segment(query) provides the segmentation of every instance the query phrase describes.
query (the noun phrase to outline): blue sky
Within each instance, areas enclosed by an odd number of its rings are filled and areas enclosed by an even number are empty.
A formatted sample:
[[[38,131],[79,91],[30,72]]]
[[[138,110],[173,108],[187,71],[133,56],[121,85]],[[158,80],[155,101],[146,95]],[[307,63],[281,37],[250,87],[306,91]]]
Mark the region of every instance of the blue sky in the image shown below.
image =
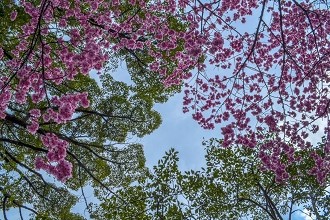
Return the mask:
[[[182,113],[182,94],[177,94],[171,98],[167,103],[156,105],[155,109],[161,113],[162,119],[163,121],[159,128],[151,134],[141,139],[141,143],[145,146],[145,154],[147,161],[147,166],[150,167],[156,164],[159,159],[164,155],[164,152],[171,148],[173,148],[179,151],[180,161],[179,166],[181,170],[197,169],[200,167],[205,165],[204,154],[204,150],[202,144],[203,137],[207,139],[215,137],[219,134],[216,130],[204,130],[194,121],[189,113],[185,114]]]

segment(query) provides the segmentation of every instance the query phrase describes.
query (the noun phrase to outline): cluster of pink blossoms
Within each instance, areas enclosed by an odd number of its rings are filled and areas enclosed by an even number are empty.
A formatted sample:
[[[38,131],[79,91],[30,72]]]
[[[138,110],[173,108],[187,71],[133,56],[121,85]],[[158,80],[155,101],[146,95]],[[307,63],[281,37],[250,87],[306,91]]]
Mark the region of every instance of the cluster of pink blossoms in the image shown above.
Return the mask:
[[[4,119],[6,116],[5,111],[11,98],[11,93],[8,87],[6,87],[1,91],[0,96],[0,119]],[[8,79],[7,77],[1,77],[0,80],[0,88],[3,88]]]
[[[326,183],[326,179],[330,172],[330,162],[329,158],[324,158],[315,152],[314,151],[311,155],[315,163],[315,165],[309,172],[310,175],[314,175],[318,181],[318,182],[322,183]]]
[[[31,121],[29,125],[27,126],[27,130],[32,134],[36,134],[36,133],[39,128],[38,118],[41,116],[41,113],[39,109],[33,109],[29,111],[30,117],[30,121]]]
[[[287,180],[290,176],[286,170],[286,167],[293,164],[295,161],[299,161],[301,159],[295,156],[295,149],[284,143],[283,143],[276,141],[269,141],[269,142],[262,144],[260,148],[259,157],[261,160],[263,164],[261,168],[261,170],[269,170],[274,172],[276,176],[275,180],[277,181],[275,182],[283,182]],[[283,156],[287,157],[286,158],[286,162],[283,161]]]
[[[48,151],[46,160],[39,157],[37,158],[35,163],[36,169],[42,169],[53,175],[60,181],[64,182],[71,177],[72,173],[72,164],[65,159],[67,153],[66,152],[69,143],[59,138],[53,133],[48,133],[41,137],[42,143],[46,147]],[[59,98],[54,96],[51,101],[54,107],[54,108],[58,108],[58,113],[51,108],[47,109],[47,110],[42,116],[44,122],[48,122],[51,120],[59,124],[64,123],[71,119],[77,107],[81,106],[85,108],[89,107],[89,102],[87,98],[87,93],[81,93],[73,95],[65,95]],[[42,115],[39,109],[33,109],[29,111],[30,115],[30,123],[27,127],[27,129],[31,134],[35,134],[39,128],[38,118]],[[57,165],[53,165],[54,162]]]
[[[50,122],[48,121],[52,120],[58,124],[64,123],[71,119],[76,110],[80,105],[84,108],[90,107],[89,106],[88,94],[86,92],[84,93],[80,93],[72,95],[65,95],[59,98],[54,96],[51,100],[52,105],[53,104],[54,108],[58,108],[58,112],[57,112],[52,109],[51,108],[47,110],[45,114],[43,114],[43,120],[46,122]]]
[[[40,157],[36,157],[35,166],[37,170],[42,169],[53,175],[57,178],[57,180],[64,182],[71,177],[72,173],[72,164],[68,161],[65,159],[67,152],[68,142],[64,141],[59,138],[54,134],[50,133],[46,133],[48,134],[42,136],[41,139],[44,146],[46,146],[48,151],[46,160]]]

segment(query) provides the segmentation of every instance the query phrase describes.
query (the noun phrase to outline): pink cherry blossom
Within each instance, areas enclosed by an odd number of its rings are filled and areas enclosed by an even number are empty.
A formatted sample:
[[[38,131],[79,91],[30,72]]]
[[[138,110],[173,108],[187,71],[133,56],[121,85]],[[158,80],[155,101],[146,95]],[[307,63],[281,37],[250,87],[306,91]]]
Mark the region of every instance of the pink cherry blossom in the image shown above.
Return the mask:
[[[39,125],[38,122],[33,120],[30,125],[27,126],[27,130],[32,134],[36,134],[37,130],[39,129]]]
[[[15,21],[18,13],[16,12],[18,11],[12,11],[10,15],[10,19],[11,21]]]

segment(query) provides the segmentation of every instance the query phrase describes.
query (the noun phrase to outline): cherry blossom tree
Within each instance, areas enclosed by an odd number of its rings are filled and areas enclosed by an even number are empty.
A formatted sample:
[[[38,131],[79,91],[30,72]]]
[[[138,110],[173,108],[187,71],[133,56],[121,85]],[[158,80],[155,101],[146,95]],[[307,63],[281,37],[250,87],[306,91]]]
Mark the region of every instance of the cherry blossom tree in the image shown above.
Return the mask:
[[[292,155],[295,151],[304,150],[312,148],[311,139],[316,144],[322,136],[326,136],[327,141],[322,152],[312,151],[311,155],[314,159],[316,165],[308,172],[317,178],[320,183],[325,182],[330,171],[329,166],[330,162],[329,157],[330,148],[329,131],[329,56],[330,33],[329,18],[330,14],[328,1],[298,1],[294,0],[284,1],[249,0],[233,1],[186,1],[186,17],[190,24],[189,29],[193,34],[185,42],[187,53],[189,44],[198,44],[193,46],[196,57],[202,54],[203,64],[197,65],[197,69],[189,80],[184,81],[185,85],[184,112],[191,112],[194,119],[205,129],[219,129],[224,139],[223,147],[238,145],[255,148],[257,141],[265,139],[261,131],[265,130],[277,133],[277,139],[270,142],[264,142],[264,146],[260,150],[259,156],[264,161],[266,168],[276,173],[278,181],[283,181],[290,178],[285,169],[291,164],[298,163],[299,158],[291,157],[285,164],[279,159],[281,154]],[[291,144],[296,148],[287,148]]]

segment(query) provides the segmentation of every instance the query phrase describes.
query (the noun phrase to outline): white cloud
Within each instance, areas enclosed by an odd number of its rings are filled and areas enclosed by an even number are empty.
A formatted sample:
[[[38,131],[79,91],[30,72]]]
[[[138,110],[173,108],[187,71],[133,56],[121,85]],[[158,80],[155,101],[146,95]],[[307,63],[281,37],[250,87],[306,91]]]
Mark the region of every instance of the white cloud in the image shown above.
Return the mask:
[[[314,220],[315,218],[315,216],[311,214],[311,213],[307,208],[306,210],[304,207],[303,212],[300,213],[301,217],[305,218],[303,219],[306,220]]]

